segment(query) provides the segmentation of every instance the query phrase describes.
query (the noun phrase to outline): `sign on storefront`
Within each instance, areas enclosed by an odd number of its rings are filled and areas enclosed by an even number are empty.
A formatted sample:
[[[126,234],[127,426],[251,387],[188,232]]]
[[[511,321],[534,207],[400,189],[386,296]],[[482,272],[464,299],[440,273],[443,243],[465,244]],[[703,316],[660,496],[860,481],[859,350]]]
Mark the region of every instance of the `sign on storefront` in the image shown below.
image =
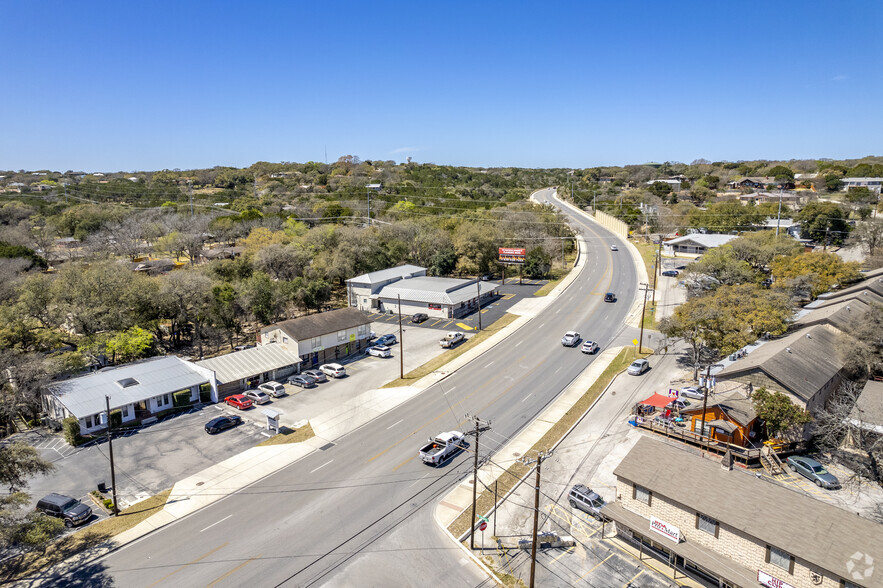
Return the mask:
[[[655,517],[651,517],[651,522],[650,529],[679,544],[681,538],[681,534],[679,528],[669,524]]]
[[[794,586],[783,581],[765,572],[758,570],[758,581],[764,586],[771,588],[795,588]]]

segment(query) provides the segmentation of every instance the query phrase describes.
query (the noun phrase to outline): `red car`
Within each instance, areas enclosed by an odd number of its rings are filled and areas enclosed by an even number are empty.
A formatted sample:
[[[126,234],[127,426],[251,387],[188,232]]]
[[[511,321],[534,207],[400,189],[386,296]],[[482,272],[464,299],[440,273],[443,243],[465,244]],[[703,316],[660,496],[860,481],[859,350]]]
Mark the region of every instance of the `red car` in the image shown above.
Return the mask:
[[[253,401],[241,393],[227,397],[224,401],[229,405],[239,409],[240,410],[244,410],[252,407]]]

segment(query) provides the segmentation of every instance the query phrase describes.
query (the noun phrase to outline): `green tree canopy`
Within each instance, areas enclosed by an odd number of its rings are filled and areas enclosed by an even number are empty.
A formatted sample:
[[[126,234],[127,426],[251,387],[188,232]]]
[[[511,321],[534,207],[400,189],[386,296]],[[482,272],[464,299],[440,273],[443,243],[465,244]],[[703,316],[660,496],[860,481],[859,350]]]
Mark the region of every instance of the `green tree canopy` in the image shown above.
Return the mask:
[[[858,262],[845,262],[835,253],[814,251],[807,253],[799,253],[790,256],[777,258],[771,264],[772,275],[778,284],[779,280],[785,285],[795,290],[795,294],[801,294],[801,290],[805,287],[809,288],[809,297],[815,298],[820,294],[826,292],[836,285],[841,286],[857,280],[860,276]]]
[[[768,433],[772,438],[788,432],[792,429],[812,421],[811,415],[805,410],[794,404],[786,394],[776,391],[771,392],[762,387],[754,391],[752,398],[752,402],[759,418],[765,421]]]

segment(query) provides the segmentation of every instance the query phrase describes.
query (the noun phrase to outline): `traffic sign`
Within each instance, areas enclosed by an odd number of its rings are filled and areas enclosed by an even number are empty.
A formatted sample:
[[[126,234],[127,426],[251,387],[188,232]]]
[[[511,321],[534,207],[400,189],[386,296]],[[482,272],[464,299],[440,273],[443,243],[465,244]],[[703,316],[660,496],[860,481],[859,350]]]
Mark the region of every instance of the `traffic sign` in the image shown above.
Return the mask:
[[[486,530],[487,526],[487,522],[484,521],[483,520],[479,526],[479,530],[482,531]]]

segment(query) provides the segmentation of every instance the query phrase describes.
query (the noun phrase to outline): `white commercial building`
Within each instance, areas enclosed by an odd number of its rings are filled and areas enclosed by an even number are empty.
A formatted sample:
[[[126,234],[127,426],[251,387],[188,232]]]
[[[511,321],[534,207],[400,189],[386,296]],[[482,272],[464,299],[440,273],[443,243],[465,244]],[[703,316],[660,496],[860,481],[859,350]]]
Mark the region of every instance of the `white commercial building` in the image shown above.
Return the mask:
[[[365,274],[347,280],[348,300],[348,305],[366,312],[377,312],[379,303],[378,294],[382,288],[401,279],[426,276],[426,268],[407,264],[396,267]]]
[[[399,313],[399,300],[401,300],[401,314],[424,313],[431,317],[442,318],[459,318],[477,310],[480,301],[482,305],[490,302],[497,294],[499,285],[495,283],[476,279],[463,279],[428,277],[416,277],[398,281],[386,286],[377,294],[379,312]]]

